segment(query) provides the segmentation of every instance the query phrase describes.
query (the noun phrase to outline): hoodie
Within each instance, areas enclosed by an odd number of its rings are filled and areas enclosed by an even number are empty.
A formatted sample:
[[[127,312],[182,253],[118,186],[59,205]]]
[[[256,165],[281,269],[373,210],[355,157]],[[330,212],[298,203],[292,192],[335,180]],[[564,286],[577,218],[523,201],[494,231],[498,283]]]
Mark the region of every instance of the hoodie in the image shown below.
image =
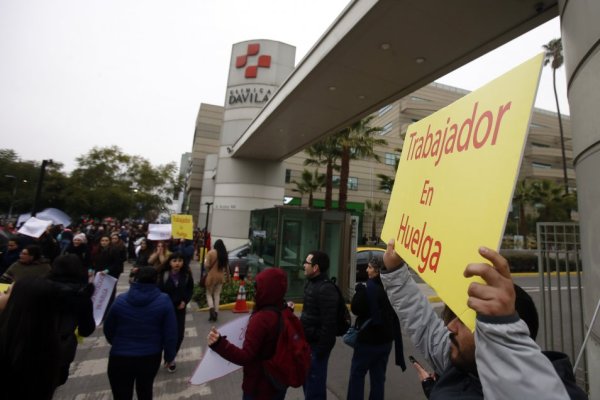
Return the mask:
[[[168,295],[161,293],[155,284],[132,283],[129,292],[119,295],[110,309],[104,323],[104,333],[107,340],[112,346],[109,354],[121,356],[146,356],[158,354],[164,350],[166,361],[171,362],[175,358],[177,339],[177,326],[174,309]]]
[[[256,400],[263,400],[272,399],[277,392],[265,374],[262,365],[262,361],[269,359],[274,355],[279,333],[279,313],[272,308],[285,308],[284,297],[287,290],[287,276],[284,270],[277,268],[269,268],[256,275],[256,281],[255,308],[249,320],[242,349],[232,344],[223,336],[210,347],[225,359],[243,367],[242,391]]]

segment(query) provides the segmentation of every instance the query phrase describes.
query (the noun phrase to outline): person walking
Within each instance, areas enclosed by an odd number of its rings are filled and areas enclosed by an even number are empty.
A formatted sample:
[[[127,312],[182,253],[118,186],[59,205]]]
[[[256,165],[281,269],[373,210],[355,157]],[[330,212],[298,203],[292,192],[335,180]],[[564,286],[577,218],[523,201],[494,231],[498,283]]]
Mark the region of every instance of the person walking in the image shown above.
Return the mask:
[[[177,324],[174,310],[168,295],[160,291],[157,286],[157,270],[152,267],[141,267],[128,291],[118,296],[110,309],[104,322],[104,335],[111,346],[107,372],[112,393],[115,400],[129,400],[133,398],[134,384],[138,400],[148,400],[153,398],[153,383],[160,366],[163,350],[166,361],[172,362],[175,357],[177,342]]]
[[[52,269],[48,277],[55,287],[59,304],[60,362],[59,385],[64,384],[68,378],[70,365],[75,357],[77,346],[77,339],[76,334],[82,337],[87,337],[93,333],[96,327],[93,314],[93,307],[91,297],[94,291],[94,285],[89,283],[87,270],[77,254],[66,254],[56,258],[52,265]]]
[[[78,233],[73,236],[72,241],[65,249],[62,254],[74,254],[78,256],[82,262],[83,266],[87,268],[91,265],[91,256],[87,241],[86,235],[83,233]]]
[[[361,328],[352,358],[347,395],[347,400],[360,400],[364,399],[365,374],[369,371],[370,381],[369,400],[383,400],[388,360],[396,333],[400,334],[400,327],[394,311],[388,299],[380,277],[380,270],[384,264],[381,258],[374,257],[369,262],[367,268],[368,279],[366,283],[360,283],[356,285],[356,290],[351,303],[351,310],[356,316],[356,326]]]
[[[305,398],[309,400],[326,399],[326,387],[328,362],[331,351],[335,344],[337,324],[337,309],[339,297],[338,290],[328,278],[329,263],[329,256],[324,252],[315,250],[308,254],[304,263],[304,269],[305,275],[308,279],[304,289],[304,304],[302,313],[300,317],[307,340],[311,348],[311,364],[309,374],[304,387]]]
[[[256,286],[255,307],[248,323],[242,348],[239,348],[232,344],[213,327],[207,337],[207,342],[211,349],[225,359],[235,364],[243,366],[243,376],[242,387],[244,400],[284,400],[287,389],[276,389],[267,376],[262,365],[263,361],[270,359],[274,355],[280,330],[279,323],[279,313],[275,310],[282,310],[287,306],[284,301],[284,296],[287,290],[287,277],[285,272],[278,268],[268,268],[257,275],[255,280]]]
[[[207,302],[210,314],[209,319],[212,322],[217,321],[220,302],[220,297],[225,277],[226,270],[228,267],[228,253],[222,240],[218,239],[214,244],[214,247],[207,253],[204,264],[208,272],[205,283],[206,295]]]
[[[169,257],[165,264],[160,269],[158,275],[158,286],[160,290],[168,295],[174,307],[177,324],[178,337],[176,349],[177,354],[183,341],[185,329],[185,322],[187,305],[190,301],[192,297],[194,284],[193,279],[189,265],[185,265],[184,256],[180,253],[172,253]],[[165,358],[165,366],[170,373],[175,372],[176,366],[174,361],[168,362]]]
[[[168,249],[166,243],[163,241],[158,241],[155,247],[153,252],[148,259],[148,263],[156,268],[158,268],[165,263],[168,259],[171,253]]]

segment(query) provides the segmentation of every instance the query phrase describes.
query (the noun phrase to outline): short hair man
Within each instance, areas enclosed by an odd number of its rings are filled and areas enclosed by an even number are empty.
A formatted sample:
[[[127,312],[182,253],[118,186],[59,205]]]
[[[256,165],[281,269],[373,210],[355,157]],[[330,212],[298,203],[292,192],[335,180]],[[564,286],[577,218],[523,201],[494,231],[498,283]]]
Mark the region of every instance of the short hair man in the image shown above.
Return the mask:
[[[306,400],[326,399],[326,388],[328,360],[336,339],[338,294],[338,290],[328,278],[329,258],[325,252],[315,250],[310,252],[307,256],[304,263],[304,270],[307,281],[304,290],[304,299],[303,310],[300,318],[302,323],[307,341],[311,348],[311,367],[304,388],[304,392]]]
[[[464,273],[466,277],[479,276],[488,284],[471,283],[468,290],[468,306],[477,312],[476,330],[474,334],[454,315],[447,316],[447,326],[436,314],[411,277],[404,262],[394,250],[394,241],[390,240],[384,258],[386,269],[381,276],[389,298],[400,319],[401,323],[415,345],[424,355],[439,377],[430,394],[430,399],[480,399],[584,399],[588,397],[574,383],[574,378],[569,369],[563,370],[568,376],[559,376],[557,365],[567,363],[566,356],[554,353],[552,359],[559,355],[559,360],[550,360],[540,349],[531,337],[528,327],[516,311],[520,309],[523,317],[528,319],[532,330],[537,330],[537,311],[531,319],[535,307],[524,291],[517,297],[507,261],[495,251],[483,247],[479,249],[480,255],[489,261],[493,266],[483,263],[474,263],[467,266]]]

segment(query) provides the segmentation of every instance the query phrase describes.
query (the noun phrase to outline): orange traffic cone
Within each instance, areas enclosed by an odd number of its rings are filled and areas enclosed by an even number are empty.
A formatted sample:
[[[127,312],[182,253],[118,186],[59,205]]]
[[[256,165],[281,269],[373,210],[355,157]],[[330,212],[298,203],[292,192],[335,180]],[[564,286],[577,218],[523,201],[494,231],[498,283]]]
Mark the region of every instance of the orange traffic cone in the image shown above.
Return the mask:
[[[236,265],[234,270],[233,279],[235,281],[236,281],[240,280],[239,273],[239,267],[240,266]]]
[[[241,280],[235,305],[232,311],[235,313],[248,313],[249,311],[247,304],[246,299],[245,280]]]

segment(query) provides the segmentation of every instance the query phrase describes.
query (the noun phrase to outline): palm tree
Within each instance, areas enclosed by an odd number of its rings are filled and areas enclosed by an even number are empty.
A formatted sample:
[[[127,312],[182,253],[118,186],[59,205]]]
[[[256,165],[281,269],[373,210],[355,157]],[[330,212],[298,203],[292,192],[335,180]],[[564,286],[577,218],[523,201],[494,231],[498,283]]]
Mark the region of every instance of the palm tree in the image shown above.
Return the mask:
[[[314,166],[325,166],[326,170],[325,183],[325,209],[329,211],[332,207],[333,175],[333,170],[339,171],[339,167],[336,163],[339,158],[339,150],[335,142],[335,138],[332,136],[328,136],[319,142],[309,147],[305,151],[309,158],[304,161],[305,166],[313,165]]]
[[[371,234],[371,238],[377,238],[376,232],[377,230],[377,221],[383,219],[385,212],[382,200],[375,202],[370,200],[366,200],[365,202],[367,214],[372,218]]]
[[[571,199],[575,197],[570,195],[565,196],[562,192],[562,188],[556,182],[549,180],[537,180],[532,183],[532,201],[538,212],[538,222],[570,221]]]
[[[569,191],[568,186],[568,182],[565,147],[563,128],[558,96],[556,86],[556,70],[562,66],[564,61],[561,38],[551,40],[548,44],[542,46],[544,47],[545,55],[544,66],[550,64],[553,72],[553,86],[557,111],[561,144],[562,160],[563,168],[564,190],[565,195],[568,195]]]
[[[300,181],[291,181],[298,187],[292,190],[301,194],[301,199],[305,193],[309,194],[308,208],[313,208],[313,193],[320,190],[324,186],[325,182],[325,175],[320,173],[316,170],[312,174],[308,169],[304,169],[302,173]]]
[[[518,225],[518,230],[520,234],[527,238],[529,231],[527,223],[526,206],[532,202],[533,198],[533,187],[531,183],[524,179],[518,182],[515,189],[513,200],[514,202],[518,203],[519,210],[518,211],[519,218]],[[527,247],[527,239],[524,242],[526,249]]]
[[[395,182],[395,178],[396,174],[399,164],[400,160],[400,155],[403,149],[399,148],[395,148],[394,151],[396,151],[398,154],[395,161],[394,170],[394,174],[391,176],[379,173],[375,175],[379,178],[379,190],[382,190],[387,193],[391,193]]]
[[[379,157],[374,150],[374,146],[383,146],[387,145],[387,141],[381,138],[373,137],[374,133],[382,131],[382,127],[373,127],[369,125],[374,116],[371,115],[353,124],[335,135],[340,150],[341,158],[339,190],[339,210],[346,210],[349,171],[351,159],[363,159],[372,158],[379,162]]]

